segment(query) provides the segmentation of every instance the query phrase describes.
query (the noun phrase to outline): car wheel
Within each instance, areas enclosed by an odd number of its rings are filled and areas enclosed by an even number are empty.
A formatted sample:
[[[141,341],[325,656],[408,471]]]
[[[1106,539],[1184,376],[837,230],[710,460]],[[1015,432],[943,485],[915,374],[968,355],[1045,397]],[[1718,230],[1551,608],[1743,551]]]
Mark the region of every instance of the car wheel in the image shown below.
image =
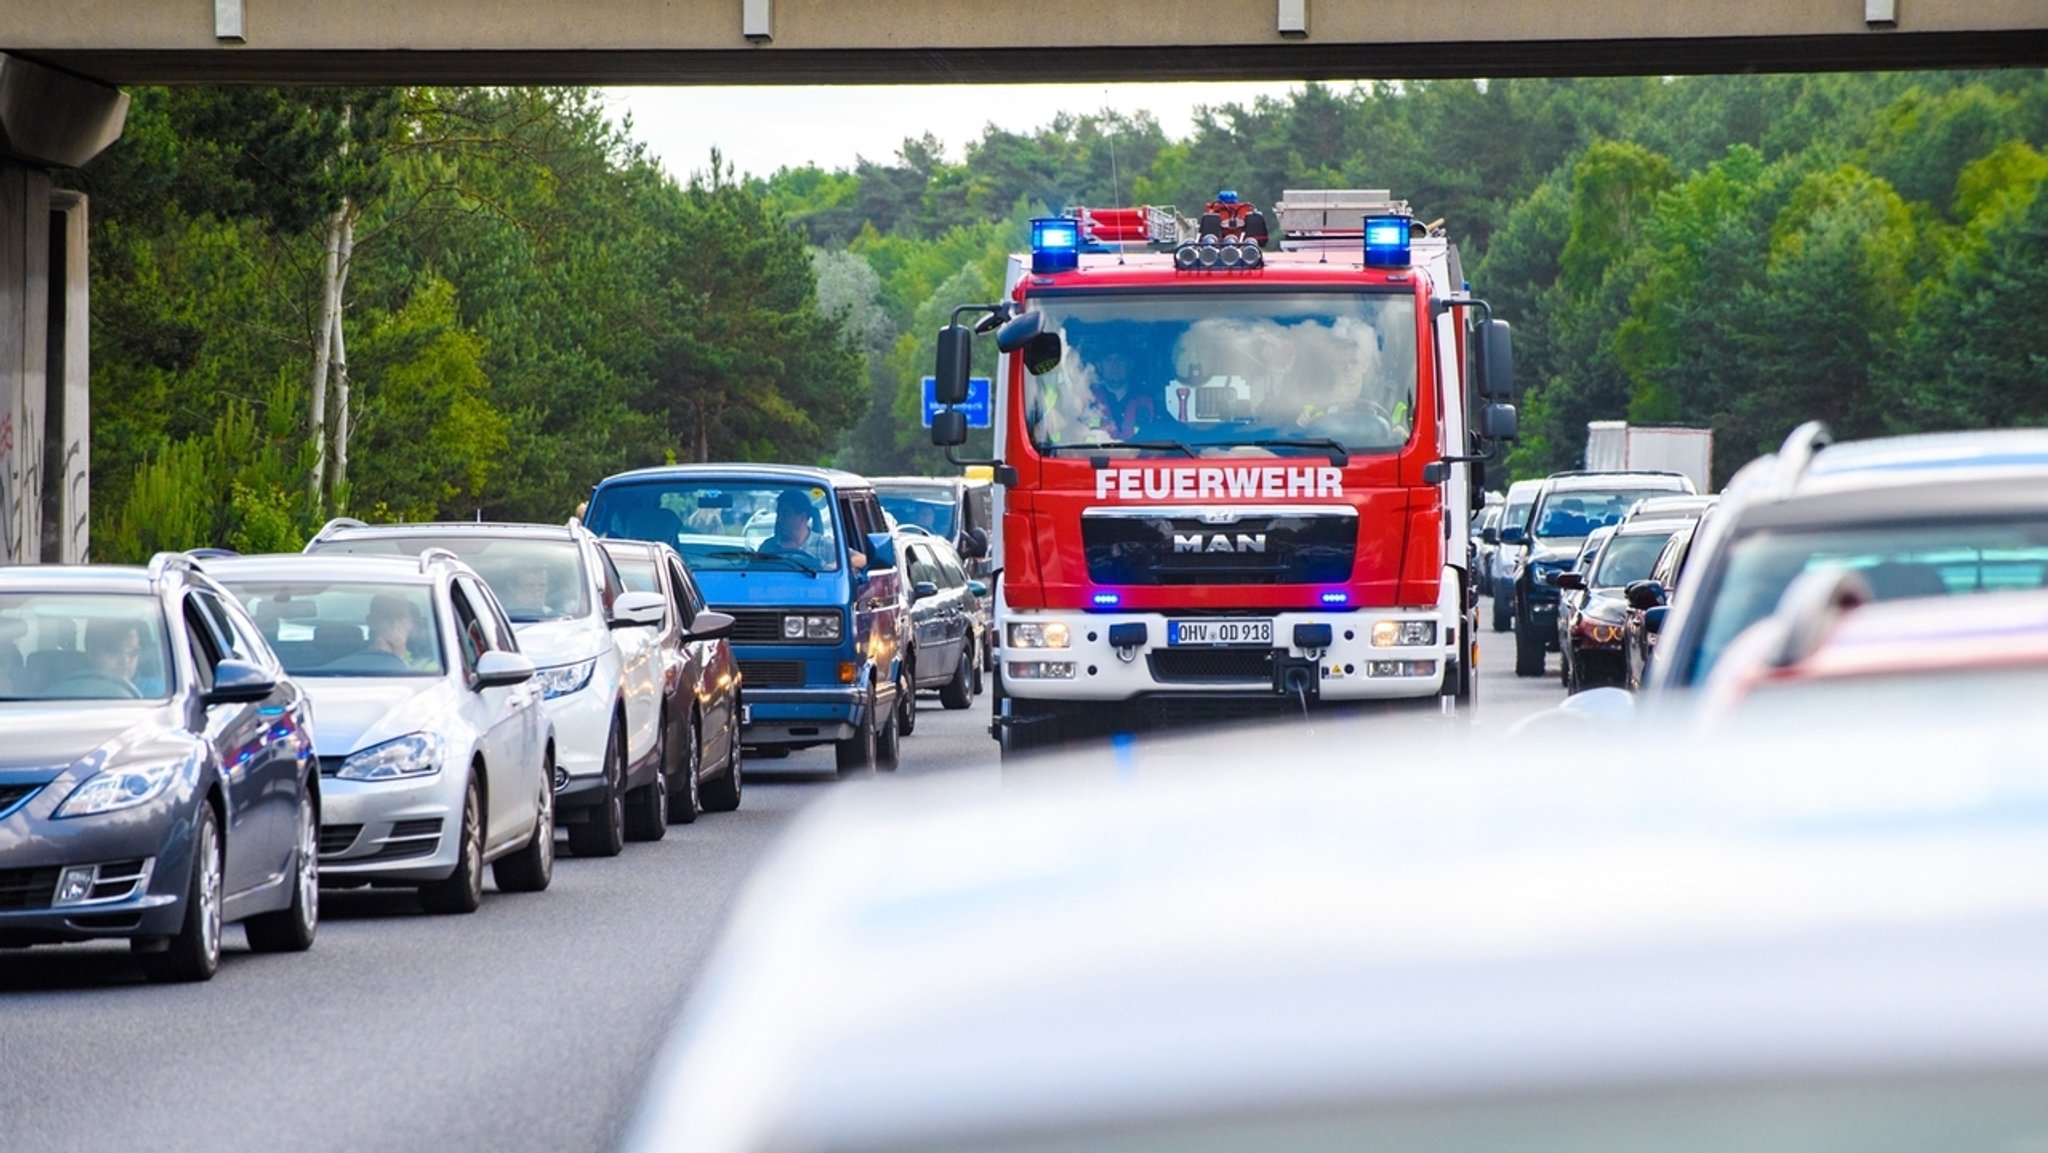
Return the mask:
[[[699,779],[702,764],[701,743],[701,730],[694,712],[687,726],[684,742],[685,753],[679,791],[672,782],[669,790],[666,818],[672,824],[690,824],[696,820],[703,807]]]
[[[737,719],[729,727],[729,745],[725,771],[705,786],[702,795],[706,811],[725,812],[735,811],[739,806],[743,789],[742,750]],[[737,717],[737,702],[733,715]]]
[[[892,772],[899,768],[902,736],[900,724],[901,710],[892,710],[882,729],[877,735],[876,750],[876,765],[878,770]]]
[[[1512,604],[1510,596],[1502,594],[1495,594],[1490,598],[1491,602],[1492,630],[1497,633],[1510,631],[1513,626]]]
[[[458,835],[460,839],[458,857],[454,870],[446,880],[421,886],[419,892],[420,904],[427,912],[437,914],[467,914],[475,911],[481,905],[483,878],[483,832],[481,790],[473,774],[467,787]]]
[[[192,868],[185,898],[185,910],[179,933],[168,940],[163,950],[140,955],[145,977],[154,982],[194,982],[210,980],[217,971],[220,958],[222,926],[222,848],[217,819],[210,805],[202,801],[198,806],[198,820],[195,830]]]
[[[899,668],[897,686],[897,729],[899,737],[913,734],[917,724],[915,667],[913,654]]]
[[[1516,653],[1516,675],[1522,677],[1539,677],[1544,674],[1546,663],[1546,646],[1534,625],[1525,615],[1518,613],[1514,632]]]
[[[971,707],[975,694],[972,669],[974,655],[970,644],[965,648],[950,680],[940,689],[940,699],[943,707],[949,710],[961,710]]]
[[[569,826],[569,846],[576,856],[603,857],[617,856],[623,849],[625,822],[625,746],[622,720],[616,718],[606,751],[606,786],[603,796],[584,822]]]
[[[984,669],[985,659],[979,646],[970,641],[969,646],[969,654],[971,670],[971,696],[978,697],[984,692]]]
[[[303,952],[312,946],[317,931],[319,902],[318,838],[318,809],[314,793],[308,788],[303,791],[300,805],[299,826],[294,853],[291,903],[284,909],[251,917],[244,922],[245,934],[252,952]]]
[[[871,686],[860,730],[853,736],[834,744],[836,768],[840,776],[872,775],[876,770],[878,754],[877,711],[875,695]]]
[[[554,806],[552,785],[554,761],[551,745],[545,756],[539,805],[532,837],[524,848],[493,863],[493,877],[500,892],[541,892],[551,884],[555,844]]]

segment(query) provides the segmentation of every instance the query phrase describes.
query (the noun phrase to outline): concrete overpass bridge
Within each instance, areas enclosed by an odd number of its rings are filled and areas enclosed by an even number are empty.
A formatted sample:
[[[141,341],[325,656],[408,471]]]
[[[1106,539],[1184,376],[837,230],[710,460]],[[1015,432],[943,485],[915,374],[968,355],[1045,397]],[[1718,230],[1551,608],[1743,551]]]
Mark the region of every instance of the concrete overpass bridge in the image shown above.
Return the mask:
[[[1008,4],[968,0],[13,0],[0,6],[0,562],[82,559],[86,552],[88,416],[86,206],[82,197],[52,189],[49,169],[80,166],[118,139],[127,107],[120,84],[817,84],[1270,79],[1288,80],[1789,71],[2048,65],[2048,0],[1126,0],[1033,0]]]

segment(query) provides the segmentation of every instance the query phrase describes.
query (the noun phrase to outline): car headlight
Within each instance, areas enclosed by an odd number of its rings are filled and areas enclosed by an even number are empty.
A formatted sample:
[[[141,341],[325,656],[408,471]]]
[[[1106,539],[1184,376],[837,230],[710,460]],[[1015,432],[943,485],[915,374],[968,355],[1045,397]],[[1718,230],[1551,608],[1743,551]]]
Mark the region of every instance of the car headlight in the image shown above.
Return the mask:
[[[843,636],[842,616],[837,613],[825,614],[790,614],[783,619],[783,639],[788,640],[808,640],[838,642]]]
[[[438,735],[427,733],[414,733],[363,750],[348,756],[335,775],[344,780],[377,781],[429,775],[440,771],[442,756],[442,742]]]
[[[541,688],[544,699],[552,699],[574,693],[588,685],[594,673],[597,658],[592,658],[584,661],[538,669],[533,680]]]
[[[1071,637],[1069,626],[1065,622],[1011,622],[1008,626],[1007,646],[1022,649],[1065,649],[1070,647]]]
[[[81,783],[58,807],[54,814],[58,818],[96,815],[144,804],[161,795],[175,778],[182,762],[163,763],[102,770]]]

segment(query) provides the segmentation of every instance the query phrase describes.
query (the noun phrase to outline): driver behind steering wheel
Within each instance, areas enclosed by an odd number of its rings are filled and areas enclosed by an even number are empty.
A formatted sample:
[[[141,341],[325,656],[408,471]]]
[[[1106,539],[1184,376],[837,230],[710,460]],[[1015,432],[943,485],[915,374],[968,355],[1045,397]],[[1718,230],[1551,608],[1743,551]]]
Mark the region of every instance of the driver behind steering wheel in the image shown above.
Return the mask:
[[[133,678],[138,668],[142,652],[140,623],[134,620],[94,619],[86,623],[82,644],[88,667],[62,679],[87,684],[104,682],[118,685],[125,696],[140,697],[141,693]]]

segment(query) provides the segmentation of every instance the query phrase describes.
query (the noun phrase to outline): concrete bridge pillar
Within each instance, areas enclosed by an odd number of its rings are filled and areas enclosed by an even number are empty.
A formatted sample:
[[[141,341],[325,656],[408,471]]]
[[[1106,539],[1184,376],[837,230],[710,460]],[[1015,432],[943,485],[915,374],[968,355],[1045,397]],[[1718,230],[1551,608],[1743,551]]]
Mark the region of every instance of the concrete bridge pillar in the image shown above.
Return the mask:
[[[0,53],[0,563],[71,562],[86,560],[89,481],[87,214],[84,195],[53,188],[50,169],[81,166],[120,136],[128,99],[117,90]]]

